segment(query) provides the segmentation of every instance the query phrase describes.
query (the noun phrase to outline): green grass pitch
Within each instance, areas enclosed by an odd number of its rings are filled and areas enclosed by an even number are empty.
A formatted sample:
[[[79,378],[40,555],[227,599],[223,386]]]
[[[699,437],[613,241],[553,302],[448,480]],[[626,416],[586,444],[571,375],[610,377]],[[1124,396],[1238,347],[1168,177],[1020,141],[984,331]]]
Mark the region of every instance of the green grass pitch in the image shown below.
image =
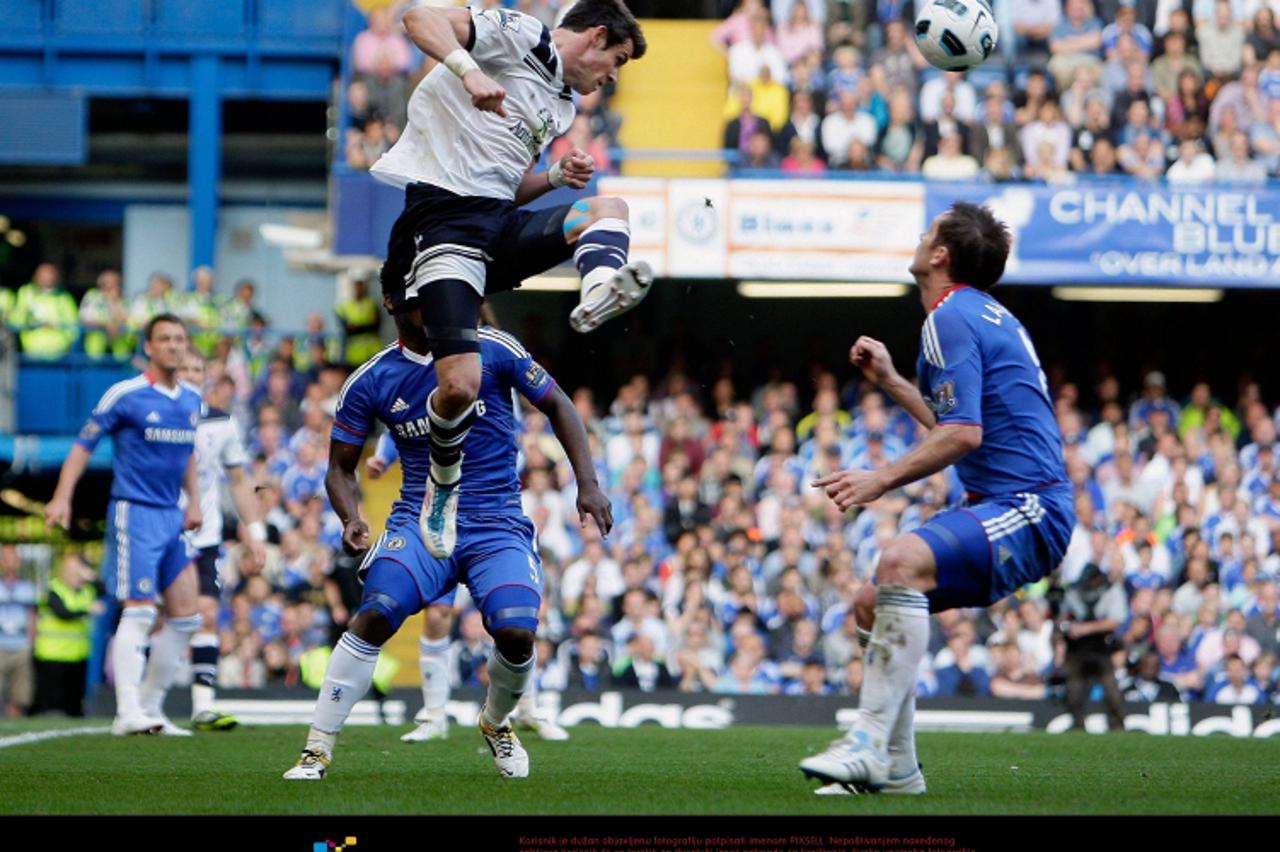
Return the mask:
[[[410,727],[351,727],[341,735],[330,775],[322,782],[284,782],[280,776],[295,760],[306,734],[302,727],[263,726],[178,738],[80,735],[12,745],[15,735],[88,725],[105,727],[107,720],[69,722],[0,720],[0,814],[380,815],[476,814],[498,797],[504,814],[650,815],[1251,814],[1280,814],[1280,741],[1144,735],[920,734],[919,748],[930,790],[926,797],[818,797],[796,766],[798,760],[823,747],[837,732],[831,728],[745,727],[713,731],[579,727],[569,742],[545,743],[530,734],[523,738],[532,759],[529,780],[499,779],[480,736],[472,727],[454,725],[448,741],[406,745],[397,738]]]

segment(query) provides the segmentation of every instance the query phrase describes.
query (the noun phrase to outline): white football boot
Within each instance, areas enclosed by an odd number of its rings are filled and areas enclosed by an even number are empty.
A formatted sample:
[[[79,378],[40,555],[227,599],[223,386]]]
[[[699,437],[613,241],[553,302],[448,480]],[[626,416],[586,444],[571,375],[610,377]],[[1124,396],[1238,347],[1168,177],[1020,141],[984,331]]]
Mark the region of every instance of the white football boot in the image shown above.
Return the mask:
[[[194,735],[192,731],[178,726],[171,721],[168,717],[162,714],[154,718],[158,720],[160,724],[160,728],[156,733],[163,736],[190,737]]]
[[[401,742],[423,742],[447,739],[449,728],[448,718],[443,712],[427,714],[423,717],[423,721],[413,730],[401,736]]]
[[[641,302],[650,290],[654,277],[652,267],[647,262],[640,260],[627,263],[616,271],[610,281],[595,288],[588,294],[592,299],[579,304],[570,314],[570,325],[576,331],[582,333],[590,332],[606,321],[629,311]],[[605,294],[596,296],[602,289]]]
[[[517,728],[535,733],[543,740],[550,741],[564,741],[570,738],[569,732],[564,728],[546,716],[535,713],[530,715],[517,715],[512,718],[513,725]]]
[[[831,783],[818,788],[813,792],[817,795],[855,795],[869,793],[910,795],[923,795],[927,793],[927,788],[921,767],[918,766],[915,771],[901,778],[890,777],[886,784],[876,791],[868,787],[841,783]]]
[[[451,556],[456,544],[456,524],[457,510],[460,488],[460,480],[450,485],[443,485],[436,482],[429,474],[426,481],[426,494],[420,514],[420,528],[424,543],[429,553],[438,559],[446,559]]]
[[[283,774],[284,780],[319,780],[323,779],[331,763],[331,757],[321,751],[310,749],[304,749],[295,765]]]
[[[828,749],[821,753],[802,760],[799,765],[803,773],[827,783],[846,784],[878,791],[888,783],[890,762],[888,754],[875,748],[866,732],[856,727],[847,736],[834,741]]]
[[[503,777],[527,777],[529,773],[529,758],[519,739],[509,724],[499,727],[491,726],[485,722],[483,707],[478,722],[479,728],[493,755],[494,763]]]
[[[150,735],[159,733],[163,729],[163,724],[160,720],[150,717],[140,715],[134,716],[121,716],[117,715],[113,721],[111,728],[111,733],[117,736],[136,735]]]

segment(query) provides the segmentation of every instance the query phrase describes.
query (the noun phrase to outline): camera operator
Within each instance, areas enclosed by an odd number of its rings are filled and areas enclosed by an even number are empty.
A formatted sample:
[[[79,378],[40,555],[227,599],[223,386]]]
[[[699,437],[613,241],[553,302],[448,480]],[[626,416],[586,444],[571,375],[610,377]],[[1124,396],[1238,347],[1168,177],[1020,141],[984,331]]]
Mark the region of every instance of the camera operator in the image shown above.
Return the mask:
[[[1093,680],[1101,683],[1107,710],[1109,728],[1114,731],[1124,731],[1122,700],[1111,655],[1118,648],[1115,632],[1128,617],[1128,606],[1122,583],[1111,583],[1098,565],[1090,563],[1085,567],[1078,582],[1066,590],[1063,599],[1059,627],[1067,643],[1065,660],[1067,703],[1076,728],[1084,730],[1084,707]]]

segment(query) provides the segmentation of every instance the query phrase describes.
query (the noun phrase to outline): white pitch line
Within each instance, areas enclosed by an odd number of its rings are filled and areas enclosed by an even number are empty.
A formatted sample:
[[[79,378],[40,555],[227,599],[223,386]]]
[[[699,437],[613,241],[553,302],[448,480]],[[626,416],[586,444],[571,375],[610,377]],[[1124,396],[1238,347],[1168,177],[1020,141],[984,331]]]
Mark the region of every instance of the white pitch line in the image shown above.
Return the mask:
[[[20,745],[38,742],[46,740],[81,735],[88,735],[109,733],[110,726],[102,727],[85,727],[34,732],[13,736],[0,738],[0,749]]]

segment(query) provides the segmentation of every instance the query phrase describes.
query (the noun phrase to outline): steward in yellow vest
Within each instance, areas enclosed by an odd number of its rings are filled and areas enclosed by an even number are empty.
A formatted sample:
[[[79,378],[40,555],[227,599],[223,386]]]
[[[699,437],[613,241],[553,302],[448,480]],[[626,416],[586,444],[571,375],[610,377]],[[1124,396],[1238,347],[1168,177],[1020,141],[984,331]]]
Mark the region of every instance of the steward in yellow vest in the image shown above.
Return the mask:
[[[103,608],[98,602],[98,590],[92,582],[93,572],[77,553],[68,553],[64,558],[59,576],[50,582],[47,593],[39,604],[34,653],[36,668],[36,693],[34,713],[55,712],[78,717],[84,715],[84,701],[92,617]]]

